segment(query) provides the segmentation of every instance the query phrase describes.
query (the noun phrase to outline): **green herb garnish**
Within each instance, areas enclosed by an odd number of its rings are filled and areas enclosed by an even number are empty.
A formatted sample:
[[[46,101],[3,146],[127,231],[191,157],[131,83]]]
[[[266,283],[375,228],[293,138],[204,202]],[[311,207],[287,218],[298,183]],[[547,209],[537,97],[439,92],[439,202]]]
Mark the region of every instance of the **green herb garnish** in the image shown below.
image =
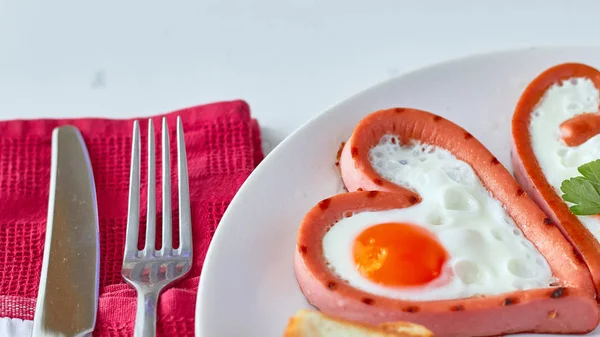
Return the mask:
[[[600,160],[596,160],[577,167],[582,176],[574,177],[563,181],[561,185],[561,191],[564,193],[562,197],[565,201],[575,204],[569,208],[574,215],[595,215],[600,214]]]

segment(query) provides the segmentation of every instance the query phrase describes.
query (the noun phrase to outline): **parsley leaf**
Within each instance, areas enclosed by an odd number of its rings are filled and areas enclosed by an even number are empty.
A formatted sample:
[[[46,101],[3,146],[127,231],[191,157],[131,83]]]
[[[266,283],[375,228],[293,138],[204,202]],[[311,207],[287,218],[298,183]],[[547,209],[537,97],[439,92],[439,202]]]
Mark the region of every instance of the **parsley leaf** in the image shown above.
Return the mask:
[[[561,185],[561,190],[564,194],[562,196],[563,200],[575,204],[569,208],[574,215],[595,215],[600,214],[600,160],[595,160],[579,167],[578,170],[582,176],[574,177],[563,181]]]

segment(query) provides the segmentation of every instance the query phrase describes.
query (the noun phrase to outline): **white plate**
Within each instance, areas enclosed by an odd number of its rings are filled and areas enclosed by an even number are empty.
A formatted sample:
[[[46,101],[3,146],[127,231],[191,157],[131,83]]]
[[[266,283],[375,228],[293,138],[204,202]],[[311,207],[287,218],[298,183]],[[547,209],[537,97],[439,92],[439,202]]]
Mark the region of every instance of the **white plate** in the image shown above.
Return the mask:
[[[358,121],[367,114],[378,109],[399,106],[419,108],[444,116],[467,129],[490,149],[500,161],[512,171],[509,158],[510,140],[510,122],[516,101],[529,81],[546,68],[561,62],[578,61],[600,68],[600,48],[540,48],[483,55],[462,59],[416,71],[383,83],[356,95],[327,110],[300,128],[277,147],[260,165],[248,179],[229,206],[211,243],[202,274],[197,302],[196,333],[199,337],[255,336],[267,337],[281,336],[290,316],[299,309],[310,307],[298,287],[293,270],[293,256],[298,225],[305,213],[318,201],[337,193],[340,188],[340,179],[334,163],[337,150],[341,142],[346,140]]]

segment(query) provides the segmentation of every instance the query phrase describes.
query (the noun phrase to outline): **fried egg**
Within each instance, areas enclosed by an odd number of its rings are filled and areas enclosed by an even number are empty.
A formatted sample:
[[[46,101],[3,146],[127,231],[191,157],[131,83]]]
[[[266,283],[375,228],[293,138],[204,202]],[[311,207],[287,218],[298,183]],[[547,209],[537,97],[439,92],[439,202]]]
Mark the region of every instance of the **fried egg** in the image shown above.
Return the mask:
[[[560,136],[560,124],[580,114],[598,111],[600,96],[599,91],[591,80],[586,78],[573,78],[551,86],[546,92],[533,111],[530,124],[531,144],[539,165],[547,181],[551,184],[558,195],[562,195],[560,188],[562,181],[580,175],[577,168],[582,165],[600,158],[600,134],[592,137],[581,145],[570,147],[566,145]],[[596,238],[600,240],[600,222],[596,216],[578,216],[578,218]]]
[[[464,298],[480,295],[493,295],[518,290],[548,287],[554,281],[549,264],[530,241],[526,239],[497,199],[492,197],[470,166],[442,148],[414,142],[403,146],[395,136],[387,135],[369,152],[371,165],[385,179],[418,192],[423,200],[418,204],[407,208],[382,211],[365,211],[343,218],[324,235],[323,242],[323,254],[331,269],[351,286],[376,295],[405,300],[438,300]]]

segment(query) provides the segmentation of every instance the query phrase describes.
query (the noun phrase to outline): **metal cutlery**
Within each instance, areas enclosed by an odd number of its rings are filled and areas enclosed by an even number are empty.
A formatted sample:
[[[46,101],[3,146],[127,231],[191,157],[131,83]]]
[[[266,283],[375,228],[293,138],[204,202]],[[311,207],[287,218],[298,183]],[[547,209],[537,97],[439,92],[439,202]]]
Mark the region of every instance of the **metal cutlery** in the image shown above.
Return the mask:
[[[95,185],[89,157],[84,141],[77,128],[70,126],[54,128],[52,137],[51,174],[47,226],[42,268],[33,326],[33,337],[68,336],[84,336],[91,333],[95,327],[98,301],[99,271],[99,229]]]
[[[162,121],[162,246],[160,250],[155,249],[156,227],[156,184],[154,127],[151,118],[148,125],[148,168],[146,232],[145,247],[140,251],[137,245],[138,241],[140,206],[140,136],[139,123],[135,120],[133,129],[127,230],[122,274],[126,281],[137,290],[138,300],[134,333],[135,337],[150,337],[156,334],[156,316],[158,297],[164,288],[183,276],[190,270],[192,261],[192,237],[186,152],[182,122],[178,116],[177,123],[177,152],[179,211],[179,230],[180,244],[178,248],[173,248],[172,231],[170,155],[169,135],[166,117]]]

